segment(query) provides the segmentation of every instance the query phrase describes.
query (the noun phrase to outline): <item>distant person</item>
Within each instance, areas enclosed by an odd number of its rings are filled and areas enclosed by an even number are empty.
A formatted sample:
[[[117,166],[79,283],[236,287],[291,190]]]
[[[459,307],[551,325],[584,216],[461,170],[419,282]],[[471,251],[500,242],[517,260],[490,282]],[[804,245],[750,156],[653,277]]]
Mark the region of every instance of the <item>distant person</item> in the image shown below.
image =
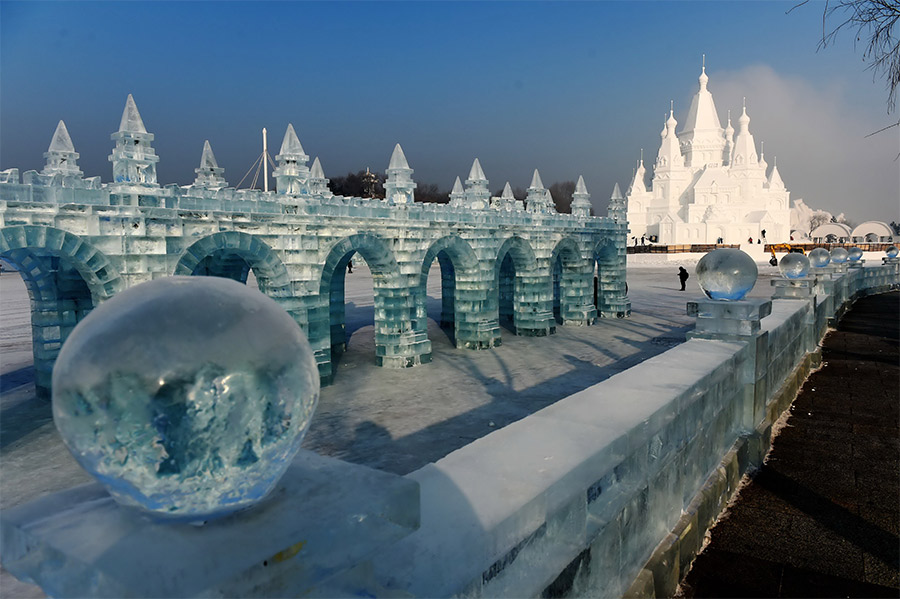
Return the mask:
[[[348,271],[347,269],[348,274],[352,274],[353,270],[353,264],[351,259],[348,263],[347,267]]]
[[[646,236],[642,235],[641,240],[641,244],[642,246],[645,245],[645,237]]]
[[[757,239],[757,244],[761,244],[761,239]]]
[[[753,244],[753,241],[752,236],[748,238],[748,244]]]
[[[716,243],[719,244],[723,244],[724,242],[722,237],[718,237]]]
[[[635,246],[637,246],[637,240],[636,236],[633,236],[632,238],[634,247]]]
[[[685,270],[683,266],[680,266],[679,269],[678,276],[680,280],[681,286],[681,291],[686,291],[685,286],[686,282],[689,277],[689,273]]]
[[[766,237],[766,230],[762,230],[761,233],[762,238],[765,239]]]

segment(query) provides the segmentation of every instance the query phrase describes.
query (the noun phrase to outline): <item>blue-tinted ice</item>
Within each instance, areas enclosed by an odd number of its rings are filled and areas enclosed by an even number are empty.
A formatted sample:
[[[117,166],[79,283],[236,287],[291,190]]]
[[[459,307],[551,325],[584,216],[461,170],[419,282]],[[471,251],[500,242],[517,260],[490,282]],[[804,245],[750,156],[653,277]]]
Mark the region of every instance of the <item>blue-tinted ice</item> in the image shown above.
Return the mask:
[[[728,248],[721,248],[706,254],[697,264],[696,271],[700,287],[710,299],[719,300],[741,300],[754,287],[758,274],[758,269],[753,259],[741,250]]]

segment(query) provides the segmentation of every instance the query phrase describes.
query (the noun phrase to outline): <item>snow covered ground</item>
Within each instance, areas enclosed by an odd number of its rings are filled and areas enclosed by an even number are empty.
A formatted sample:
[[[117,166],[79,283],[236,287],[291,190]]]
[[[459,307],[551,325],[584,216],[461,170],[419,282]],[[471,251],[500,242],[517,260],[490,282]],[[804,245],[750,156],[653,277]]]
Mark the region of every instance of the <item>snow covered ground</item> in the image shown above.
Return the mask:
[[[688,282],[688,291],[680,292],[676,268],[683,263],[691,273],[699,256],[683,255],[682,261],[655,263],[656,255],[629,256],[628,282],[633,315],[626,319],[604,319],[589,327],[557,327],[557,334],[544,338],[518,337],[504,331],[502,347],[481,351],[455,349],[435,322],[429,320],[429,336],[433,345],[433,362],[412,369],[390,370],[374,366],[372,275],[361,261],[356,264],[346,286],[348,349],[337,366],[334,384],[322,389],[320,403],[303,447],[327,455],[400,474],[415,470],[488,433],[683,342],[694,321],[685,314],[685,301],[702,297],[694,275]],[[0,507],[5,509],[54,491],[90,481],[66,450],[52,423],[50,404],[34,397],[29,302],[25,287],[17,273],[4,272],[0,278]],[[0,579],[3,596],[42,596],[38,588],[20,584],[4,572]],[[440,318],[440,274],[436,265],[429,277],[429,316]],[[769,298],[772,291],[768,281],[778,270],[761,261],[760,278],[750,295]]]

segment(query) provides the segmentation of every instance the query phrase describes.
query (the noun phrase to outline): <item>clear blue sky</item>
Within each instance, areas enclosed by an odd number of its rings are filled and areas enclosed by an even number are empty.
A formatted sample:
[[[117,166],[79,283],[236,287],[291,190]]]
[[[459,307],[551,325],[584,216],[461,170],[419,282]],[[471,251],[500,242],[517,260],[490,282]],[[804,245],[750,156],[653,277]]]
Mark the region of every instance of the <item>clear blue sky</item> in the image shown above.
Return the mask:
[[[479,157],[494,190],[506,183],[526,188],[536,166],[546,184],[583,175],[597,205],[604,206],[615,181],[627,187],[640,147],[651,165],[657,151],[663,115],[673,98],[680,121],[697,86],[701,54],[706,53],[710,85],[724,124],[726,109],[740,109],[740,96],[746,94],[756,140],[765,139],[768,162],[774,153],[787,187],[813,207],[847,213],[853,220],[898,219],[898,134],[890,133],[860,146],[863,135],[890,122],[882,80],[874,82],[847,34],[836,47],[815,52],[822,30],[822,3],[811,3],[787,14],[794,2],[332,2],[164,2],[4,2],[0,3],[0,168],[39,169],[57,121],[65,119],[86,175],[111,178],[109,133],[116,131],[127,94],[132,92],[149,131],[155,133],[160,183],[191,183],[204,140],[208,138],[230,184],[236,184],[260,152],[260,129],[267,126],[273,156],[290,121],[308,154],[319,157],[330,178],[368,167],[383,172],[395,143],[401,143],[418,180],[448,190],[457,174],[464,179],[475,156]],[[765,102],[786,93],[800,98],[799,105]],[[804,141],[813,127],[812,146]]]

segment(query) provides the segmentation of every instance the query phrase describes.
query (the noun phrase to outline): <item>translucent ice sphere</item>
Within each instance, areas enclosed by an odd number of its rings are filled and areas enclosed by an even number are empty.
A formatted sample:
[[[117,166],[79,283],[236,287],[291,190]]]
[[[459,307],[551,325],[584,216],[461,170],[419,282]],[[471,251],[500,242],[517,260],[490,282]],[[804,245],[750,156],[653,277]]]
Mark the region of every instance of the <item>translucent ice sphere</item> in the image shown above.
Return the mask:
[[[806,256],[800,253],[794,253],[793,252],[785,255],[779,262],[779,268],[783,276],[788,279],[799,279],[807,276],[810,268],[810,261]]]
[[[900,252],[896,246],[891,246],[886,250],[886,254],[889,258],[893,258],[897,257],[898,253],[899,252]]]
[[[696,269],[699,285],[709,299],[720,300],[740,300],[754,287],[758,274],[758,268],[751,257],[738,249],[722,248],[708,253],[699,260]]]
[[[848,252],[843,248],[835,248],[830,251],[831,262],[835,264],[842,264],[846,262],[848,258]]]
[[[848,252],[848,258],[851,262],[855,262],[860,260],[863,254],[863,252],[860,248],[856,247],[852,247]]]
[[[279,305],[259,291],[223,277],[165,277],[130,288],[100,305],[76,327],[60,351],[53,373],[53,418],[63,440],[78,462],[102,483],[119,503],[138,508],[157,518],[198,522],[221,516],[256,503],[269,493],[290,464],[308,427],[319,396],[319,379],[311,348],[300,328]]]
[[[828,250],[821,248],[816,248],[810,252],[808,257],[812,267],[817,268],[822,268],[828,265],[831,260],[831,255]]]

